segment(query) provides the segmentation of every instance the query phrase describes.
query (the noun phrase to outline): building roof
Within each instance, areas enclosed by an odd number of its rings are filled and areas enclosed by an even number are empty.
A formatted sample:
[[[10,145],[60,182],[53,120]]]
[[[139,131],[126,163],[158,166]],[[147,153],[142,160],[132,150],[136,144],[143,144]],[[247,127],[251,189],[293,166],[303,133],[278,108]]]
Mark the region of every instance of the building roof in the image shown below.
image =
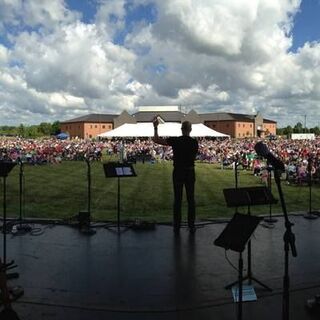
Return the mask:
[[[142,111],[144,112],[139,112],[135,113],[132,115],[136,120],[138,122],[152,122],[155,117],[159,115],[165,122],[182,122],[185,116],[185,114],[179,111]]]
[[[262,120],[266,123],[277,123],[277,122],[273,120],[263,118],[265,119]]]
[[[87,122],[92,122],[96,123],[109,122],[107,123],[113,122],[114,118],[118,117],[118,115],[110,114],[89,114],[87,115],[81,116],[79,117],[64,121],[60,122],[63,124],[68,123]]]
[[[186,114],[179,111],[140,111],[131,115],[137,122],[152,122],[155,117],[159,115],[165,122],[181,122],[185,120]],[[254,115],[241,114],[235,113],[219,112],[221,113],[209,113],[199,114],[200,120],[201,118],[203,122],[208,121],[238,121],[253,122],[255,117]],[[107,123],[114,122],[115,117],[116,118],[120,116],[117,114],[90,114],[82,116],[61,122],[62,124],[71,123],[84,122],[103,123]],[[266,123],[278,123],[275,121],[267,119],[262,119]]]
[[[236,121],[253,122],[255,117],[255,115],[242,114],[234,113],[221,112],[219,113],[209,113],[201,114],[200,116],[203,121]],[[276,123],[276,121],[271,120],[267,119],[263,119],[264,122],[269,123]]]

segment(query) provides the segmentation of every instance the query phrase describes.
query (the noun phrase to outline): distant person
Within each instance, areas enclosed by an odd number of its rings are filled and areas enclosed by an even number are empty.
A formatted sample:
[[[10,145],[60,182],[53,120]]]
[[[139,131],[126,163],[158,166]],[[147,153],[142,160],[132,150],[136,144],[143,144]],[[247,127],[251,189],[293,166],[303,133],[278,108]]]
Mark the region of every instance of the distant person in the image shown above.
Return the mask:
[[[194,163],[198,150],[198,141],[190,137],[190,133],[192,129],[192,124],[188,121],[184,121],[181,126],[182,136],[178,137],[170,137],[165,139],[158,136],[158,129],[159,121],[157,116],[153,121],[154,127],[154,134],[153,141],[159,144],[171,146],[173,151],[173,164],[174,168],[173,173],[174,202],[173,211],[173,220],[174,232],[177,236],[180,232],[181,218],[181,210],[183,190],[183,186],[185,186],[188,205],[188,225],[190,233],[195,234],[195,201],[194,197],[195,175]]]

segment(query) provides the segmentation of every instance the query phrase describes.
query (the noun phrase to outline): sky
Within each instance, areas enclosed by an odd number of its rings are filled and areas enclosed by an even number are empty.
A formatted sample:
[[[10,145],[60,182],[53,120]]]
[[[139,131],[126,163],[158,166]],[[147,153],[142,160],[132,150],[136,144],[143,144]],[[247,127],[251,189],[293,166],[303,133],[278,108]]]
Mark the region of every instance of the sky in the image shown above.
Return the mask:
[[[299,122],[308,127],[320,126],[320,18],[320,0],[120,0],[0,0],[0,125],[38,124],[42,122],[63,121],[91,113],[119,114],[124,110],[133,113],[137,111],[137,107],[145,105],[179,105],[185,113],[193,109],[198,113],[219,112],[229,112],[251,114],[261,113],[265,118],[277,121],[279,128]]]

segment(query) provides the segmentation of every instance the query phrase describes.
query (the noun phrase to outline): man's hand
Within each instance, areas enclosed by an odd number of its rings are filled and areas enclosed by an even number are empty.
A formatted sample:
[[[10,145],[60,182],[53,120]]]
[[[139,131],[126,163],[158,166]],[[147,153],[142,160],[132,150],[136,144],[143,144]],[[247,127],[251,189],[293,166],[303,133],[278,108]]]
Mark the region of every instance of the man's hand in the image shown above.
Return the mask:
[[[159,124],[158,116],[156,116],[153,120],[153,124],[154,128],[157,128]]]

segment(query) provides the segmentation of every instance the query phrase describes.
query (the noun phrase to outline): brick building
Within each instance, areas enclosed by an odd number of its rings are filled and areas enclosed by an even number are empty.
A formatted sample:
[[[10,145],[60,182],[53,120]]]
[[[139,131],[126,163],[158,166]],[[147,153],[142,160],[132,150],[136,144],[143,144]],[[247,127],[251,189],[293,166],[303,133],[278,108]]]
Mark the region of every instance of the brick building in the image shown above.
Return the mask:
[[[199,114],[193,110],[188,113],[180,112],[177,106],[168,111],[168,108],[162,107],[147,108],[145,107],[131,115],[127,111],[123,111],[120,115],[108,114],[91,114],[84,116],[61,122],[61,131],[69,133],[72,138],[76,137],[89,139],[97,137],[100,134],[118,127],[125,123],[150,122],[158,115],[166,122],[182,122],[187,120],[193,123],[202,123],[211,128],[219,132],[230,135],[230,137],[235,138],[253,137],[269,135],[275,135],[277,122],[263,118],[259,112],[257,115],[251,115],[231,113],[211,113]]]
[[[120,115],[108,114],[90,114],[61,122],[61,131],[68,133],[71,138],[75,138],[76,137],[85,139],[89,139],[97,137],[100,134],[111,130],[125,123],[136,123],[135,119],[124,110]]]
[[[208,113],[200,115],[204,124],[209,127],[217,131],[222,133],[227,134],[234,138],[257,137],[262,137],[268,135],[276,135],[277,122],[269,119],[264,119],[260,113],[255,115],[251,115],[231,113],[224,113]]]

